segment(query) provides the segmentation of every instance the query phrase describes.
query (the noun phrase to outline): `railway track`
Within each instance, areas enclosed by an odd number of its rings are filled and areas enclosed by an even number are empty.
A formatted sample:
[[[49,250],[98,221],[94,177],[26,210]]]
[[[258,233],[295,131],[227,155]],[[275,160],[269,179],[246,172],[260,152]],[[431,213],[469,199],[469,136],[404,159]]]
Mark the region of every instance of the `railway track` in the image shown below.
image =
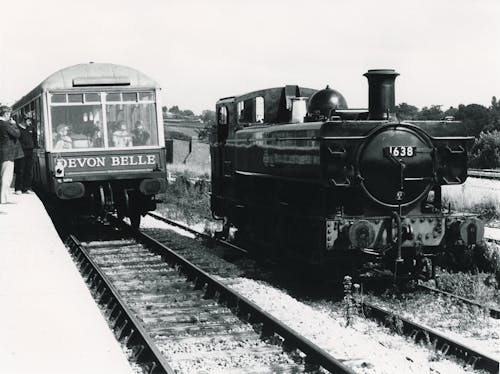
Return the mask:
[[[472,305],[484,310],[487,310],[491,318],[500,319],[500,310],[495,308],[491,308],[477,302],[473,300],[468,299],[455,294],[451,293],[432,287],[426,285],[420,284],[418,287],[423,290],[443,295],[447,297],[455,299],[465,303],[469,305]]]
[[[324,370],[334,373],[354,373],[350,369],[326,352],[295,332],[251,302],[157,241],[142,233],[130,231],[131,239],[121,240],[79,242],[74,236],[69,243],[70,250],[97,298],[108,314],[118,337],[133,349],[135,359],[146,366],[146,371],[151,373],[196,372],[204,370],[208,372],[275,373],[314,372]]]
[[[485,354],[471,348],[447,336],[440,332],[429,327],[409,320],[397,314],[379,307],[371,303],[363,302],[361,306],[365,316],[376,320],[380,323],[390,327],[397,333],[413,338],[417,342],[423,342],[431,345],[439,352],[444,355],[453,356],[462,360],[475,369],[484,370],[490,373],[499,373],[499,362],[493,358]]]
[[[412,337],[418,342],[423,341],[428,343],[433,346],[436,350],[444,355],[454,356],[473,366],[475,368],[484,370],[493,373],[498,373],[498,369],[499,365],[498,361],[459,342],[429,327],[411,321],[394,313],[390,312],[370,303],[365,302],[361,305],[365,315],[385,325],[390,324],[399,326],[395,332]],[[239,253],[245,253],[246,251],[227,242],[214,239],[208,235],[197,231],[179,223],[150,212],[149,216],[192,233],[201,238],[215,240],[222,245],[236,248]],[[472,304],[484,309],[485,306],[470,300],[429,287],[423,286],[427,291],[438,292],[446,294],[450,297],[458,298],[465,303]],[[493,318],[498,318],[499,310],[488,308]]]
[[[80,243],[76,236],[70,235],[67,240],[66,244],[88,286],[93,293],[98,303],[105,311],[108,319],[118,339],[124,344],[132,350],[132,360],[136,362],[145,368],[146,372],[151,374],[162,373],[172,374],[175,373],[161,353],[158,350],[150,337],[134,314],[121,297],[117,289],[112,283],[106,274],[98,265],[91,256],[89,249]]]
[[[178,222],[169,219],[160,215],[148,211],[148,215],[155,219],[163,222],[175,227],[179,228],[196,236],[197,237],[210,241],[213,241],[228,248],[230,248],[244,255],[248,255],[248,251],[244,249],[225,240],[217,239],[212,236],[202,232],[200,232]]]

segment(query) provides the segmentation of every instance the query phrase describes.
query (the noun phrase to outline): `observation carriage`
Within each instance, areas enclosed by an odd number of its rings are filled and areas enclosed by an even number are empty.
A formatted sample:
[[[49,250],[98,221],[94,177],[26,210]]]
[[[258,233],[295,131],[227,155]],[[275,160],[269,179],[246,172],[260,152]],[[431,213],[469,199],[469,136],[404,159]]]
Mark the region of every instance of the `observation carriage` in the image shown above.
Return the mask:
[[[441,255],[458,257],[459,253],[480,243],[484,233],[483,223],[475,215],[454,213],[441,203],[442,186],[463,183],[467,177],[467,153],[472,141],[463,123],[456,121],[399,121],[394,114],[395,97],[394,84],[397,73],[393,70],[370,70],[365,74],[369,82],[369,108],[362,110],[349,109],[345,99],[339,92],[330,88],[317,90],[295,86],[272,88],[220,99],[216,104],[217,126],[211,140],[212,184],[211,207],[213,214],[225,220],[224,230],[218,235],[227,236],[231,225],[237,229],[237,237],[256,244],[267,256],[297,261],[302,264],[308,264],[329,274],[341,276],[347,272],[354,274],[384,274],[400,278],[433,276],[435,259]]]
[[[129,217],[133,226],[139,227],[141,215],[156,208],[155,195],[166,191],[166,166],[163,123],[160,99],[160,87],[156,82],[141,72],[129,67],[106,63],[89,63],[68,67],[55,72],[13,105],[14,118],[18,121],[27,116],[32,118],[36,131],[36,148],[34,152],[34,185],[38,190],[58,199],[66,208],[103,214],[110,211],[117,211],[119,215]]]

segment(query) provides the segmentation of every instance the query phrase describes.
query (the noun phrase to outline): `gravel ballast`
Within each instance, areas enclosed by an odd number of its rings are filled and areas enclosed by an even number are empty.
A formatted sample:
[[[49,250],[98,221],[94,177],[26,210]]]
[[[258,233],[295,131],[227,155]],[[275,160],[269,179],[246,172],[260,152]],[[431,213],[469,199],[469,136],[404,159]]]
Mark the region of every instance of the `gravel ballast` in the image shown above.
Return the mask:
[[[237,263],[229,263],[217,256],[218,249],[209,249],[200,242],[192,239],[192,235],[181,236],[182,230],[170,231],[165,223],[146,217],[143,221],[143,228],[150,228],[145,231],[174,249],[179,245],[183,247],[181,254],[194,262],[209,264],[207,271],[218,275],[221,280],[274,316],[330,353],[358,372],[363,373],[451,373],[474,372],[471,367],[465,367],[451,358],[444,357],[429,347],[422,346],[404,337],[399,336],[388,329],[360,316],[355,316],[347,328],[343,303],[321,300],[311,301],[295,299],[283,290],[266,281],[266,277],[248,277],[248,263],[241,269]]]

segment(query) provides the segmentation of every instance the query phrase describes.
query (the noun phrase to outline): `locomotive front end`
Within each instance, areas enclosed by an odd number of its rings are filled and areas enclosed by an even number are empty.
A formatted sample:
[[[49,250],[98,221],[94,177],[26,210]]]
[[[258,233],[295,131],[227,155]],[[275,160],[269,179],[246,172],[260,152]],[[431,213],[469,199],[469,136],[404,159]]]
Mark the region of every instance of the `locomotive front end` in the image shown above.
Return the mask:
[[[453,121],[399,121],[394,114],[394,80],[398,74],[391,70],[370,70],[366,75],[369,82],[369,109],[363,121],[347,121],[326,123],[323,150],[324,178],[334,191],[333,196],[341,196],[335,209],[340,210],[340,214],[330,214],[326,221],[326,247],[331,253],[356,250],[363,254],[374,255],[386,262],[396,261],[396,273],[412,274],[427,277],[432,276],[431,260],[443,252],[458,251],[481,242],[484,232],[484,223],[471,214],[454,213],[442,206],[441,189],[443,185],[463,183],[467,177],[467,151],[471,141],[461,123]]]

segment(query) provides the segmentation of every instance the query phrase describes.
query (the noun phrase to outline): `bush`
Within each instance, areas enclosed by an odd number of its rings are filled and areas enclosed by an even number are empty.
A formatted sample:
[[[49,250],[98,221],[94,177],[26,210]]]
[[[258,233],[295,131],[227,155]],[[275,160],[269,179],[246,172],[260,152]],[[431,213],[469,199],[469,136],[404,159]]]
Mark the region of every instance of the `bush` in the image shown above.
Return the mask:
[[[437,275],[436,280],[437,287],[442,290],[448,292],[473,300],[475,300],[481,303],[486,303],[498,301],[498,294],[496,291],[494,286],[489,285],[491,274],[481,273],[474,275],[460,272],[456,273],[443,272]]]
[[[192,139],[191,136],[188,135],[179,131],[165,130],[165,139],[173,139],[180,140],[189,141]]]
[[[483,168],[492,169],[500,167],[500,131],[491,131],[486,133],[482,132],[479,137],[475,142],[471,150],[470,165],[475,168]]]

